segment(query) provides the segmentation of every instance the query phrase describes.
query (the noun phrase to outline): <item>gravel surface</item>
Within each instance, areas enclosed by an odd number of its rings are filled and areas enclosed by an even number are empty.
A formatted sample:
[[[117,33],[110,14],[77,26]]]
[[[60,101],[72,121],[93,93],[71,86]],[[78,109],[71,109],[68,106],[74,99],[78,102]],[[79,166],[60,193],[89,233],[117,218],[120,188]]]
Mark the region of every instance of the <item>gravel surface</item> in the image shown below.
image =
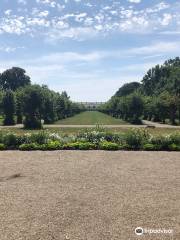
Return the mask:
[[[9,151],[5,152],[0,152],[0,240],[102,240],[167,239],[180,240],[180,153],[160,152],[128,152],[80,151],[28,152]],[[168,234],[146,234],[138,237],[134,232],[135,227],[141,227],[149,229],[172,229],[174,233]]]

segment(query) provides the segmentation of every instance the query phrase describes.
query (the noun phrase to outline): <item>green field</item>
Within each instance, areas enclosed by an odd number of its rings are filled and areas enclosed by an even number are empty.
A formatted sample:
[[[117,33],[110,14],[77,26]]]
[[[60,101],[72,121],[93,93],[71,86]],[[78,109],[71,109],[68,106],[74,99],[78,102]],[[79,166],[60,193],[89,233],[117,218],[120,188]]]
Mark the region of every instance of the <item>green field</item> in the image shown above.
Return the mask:
[[[57,121],[55,124],[62,125],[94,125],[98,124],[105,125],[116,125],[127,124],[129,123],[122,121],[124,120],[114,118],[110,116],[100,112],[96,111],[86,111],[69,118]]]
[[[61,135],[61,134],[63,135],[76,134],[87,129],[88,128],[82,127],[78,128],[68,127],[62,128],[54,126],[55,127],[49,127],[48,129],[47,125],[44,129],[45,130],[47,130],[53,133],[57,133]],[[36,133],[44,130],[24,130],[23,128],[14,128],[2,127],[4,128],[0,129],[0,133],[14,133],[18,134],[31,133]],[[169,134],[177,132],[180,132],[180,129],[176,128],[157,128],[151,129],[153,128],[148,128],[149,133],[153,134],[154,135]],[[130,129],[125,126],[124,127],[114,128],[105,128],[106,131],[111,132],[121,133],[126,132]],[[90,128],[88,129],[92,129],[94,128]],[[133,129],[133,124],[132,127]]]

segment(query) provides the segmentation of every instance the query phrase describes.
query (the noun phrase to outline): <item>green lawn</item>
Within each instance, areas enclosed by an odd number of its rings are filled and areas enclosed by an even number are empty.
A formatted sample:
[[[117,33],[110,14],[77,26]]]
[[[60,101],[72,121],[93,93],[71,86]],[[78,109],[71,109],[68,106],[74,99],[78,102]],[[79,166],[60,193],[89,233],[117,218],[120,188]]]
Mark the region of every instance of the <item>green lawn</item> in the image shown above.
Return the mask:
[[[53,133],[65,134],[69,135],[70,134],[76,134],[86,129],[87,128],[81,127],[83,128],[71,128],[65,127],[66,128],[53,127],[47,127],[43,129],[46,130],[47,130]],[[171,129],[169,128],[153,128],[155,129],[150,128],[148,129],[149,133],[150,133],[154,135],[169,134],[176,132],[180,132],[180,130],[176,128]],[[8,133],[6,132],[13,133],[21,134],[28,133],[35,133],[40,131],[38,130],[25,130],[22,128],[2,128],[4,129],[0,129],[0,133]],[[119,133],[126,132],[130,129],[129,128],[123,127],[119,128],[106,128],[107,131]],[[132,127],[133,129],[133,124]],[[42,131],[44,130],[39,130]]]
[[[129,123],[122,121],[124,120],[114,118],[106,114],[96,111],[86,111],[69,118],[58,121],[54,124],[71,125],[94,125],[98,124],[107,125],[116,125],[127,124]]]

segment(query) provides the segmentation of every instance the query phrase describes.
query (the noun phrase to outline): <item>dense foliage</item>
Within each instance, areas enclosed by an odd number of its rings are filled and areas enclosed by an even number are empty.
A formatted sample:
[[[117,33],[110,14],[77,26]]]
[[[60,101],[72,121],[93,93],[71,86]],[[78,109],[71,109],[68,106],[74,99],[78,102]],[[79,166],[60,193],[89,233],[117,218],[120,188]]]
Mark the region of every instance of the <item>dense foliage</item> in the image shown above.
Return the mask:
[[[25,74],[27,72],[24,69],[16,67],[14,67],[5,71],[1,74],[0,75],[0,88],[4,90],[10,90],[14,91],[20,87],[23,87],[30,84],[30,77]]]
[[[122,133],[113,133],[108,131],[104,129],[96,128],[82,131],[82,132],[75,135],[60,135],[56,133],[52,133],[48,131],[40,131],[36,133],[16,134],[10,132],[8,133],[0,133],[0,150],[16,149],[23,150],[83,150],[112,150],[110,151],[119,150],[151,150],[158,151],[156,150],[180,151],[180,133],[174,133],[167,135],[152,135],[145,129],[131,129],[126,132]]]
[[[141,119],[143,118],[147,120],[160,122],[164,123],[167,121],[168,123],[175,124],[180,123],[180,58],[178,57],[167,61],[162,65],[157,65],[148,71],[140,83],[133,82],[123,85],[109,101],[105,105],[101,106],[100,111],[104,112],[116,117],[121,118],[127,121],[134,123],[140,123]]]
[[[4,116],[4,125],[14,125],[15,123],[14,115],[15,113],[15,100],[14,93],[10,90],[6,90],[4,94],[2,100],[2,105]]]
[[[83,106],[72,102],[66,92],[58,93],[49,89],[46,85],[41,85],[43,86],[31,84],[30,77],[25,74],[25,70],[20,68],[14,67],[11,69],[9,69],[0,74],[0,102],[1,112],[4,116],[4,125],[12,125],[16,123],[24,123],[25,128],[33,129],[37,129],[42,127],[42,122],[47,123],[45,124],[53,123],[58,120],[72,116],[84,110]]]

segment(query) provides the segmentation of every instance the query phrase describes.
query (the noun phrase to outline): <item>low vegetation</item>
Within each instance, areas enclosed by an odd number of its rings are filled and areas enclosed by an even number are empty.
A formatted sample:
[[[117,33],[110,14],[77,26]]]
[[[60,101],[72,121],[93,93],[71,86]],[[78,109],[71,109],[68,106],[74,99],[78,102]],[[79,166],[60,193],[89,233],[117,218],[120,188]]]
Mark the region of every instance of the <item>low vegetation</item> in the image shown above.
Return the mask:
[[[110,132],[102,128],[98,127],[96,128],[87,130],[87,129],[73,135],[61,135],[57,133],[53,133],[48,131],[41,131],[34,133],[19,134],[11,133],[5,133],[1,132],[0,139],[0,150],[12,150],[17,149],[26,151],[33,150],[97,150],[112,150],[110,151],[119,150],[144,150],[159,151],[163,150],[172,151],[180,151],[180,132],[175,132],[170,134],[154,135],[150,134],[146,129],[131,129],[125,132],[116,133]]]

